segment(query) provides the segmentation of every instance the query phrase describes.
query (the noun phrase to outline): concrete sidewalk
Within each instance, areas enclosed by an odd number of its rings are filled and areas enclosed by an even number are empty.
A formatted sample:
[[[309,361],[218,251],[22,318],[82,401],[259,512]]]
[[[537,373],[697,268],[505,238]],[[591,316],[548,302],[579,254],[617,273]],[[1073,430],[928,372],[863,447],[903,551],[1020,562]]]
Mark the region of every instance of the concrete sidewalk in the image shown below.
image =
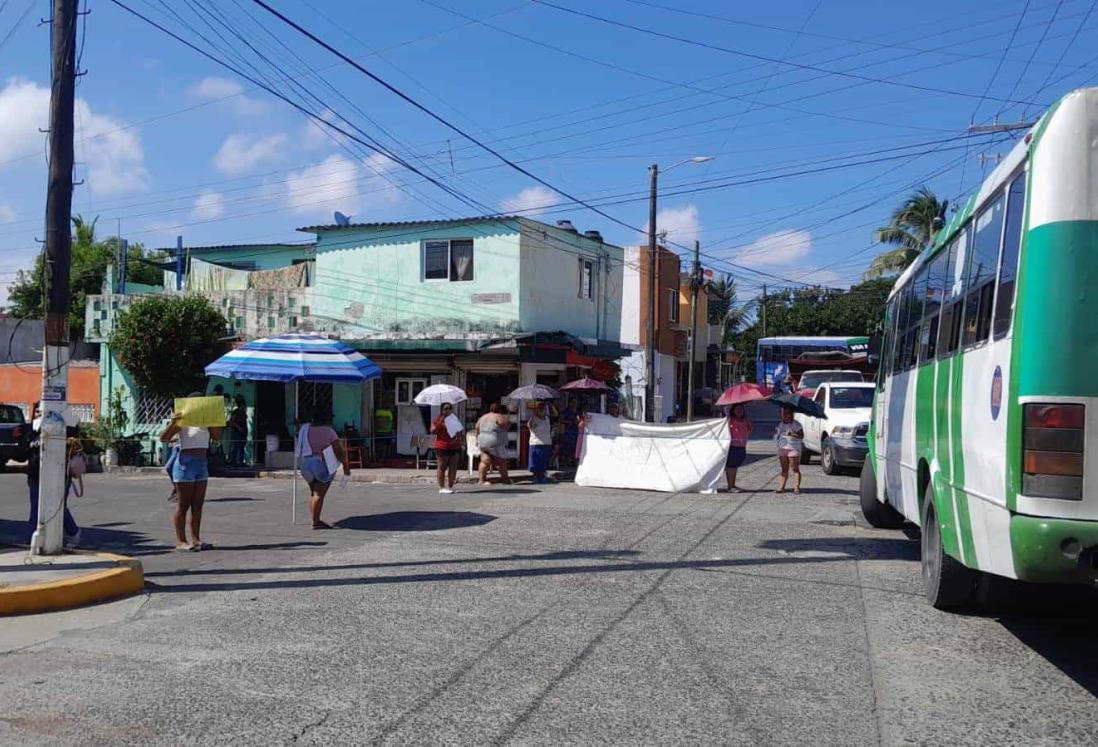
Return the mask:
[[[75,553],[56,556],[31,556],[24,548],[0,552],[0,615],[30,614],[67,609],[122,597],[140,591],[144,582],[141,562],[127,557],[106,553]]]

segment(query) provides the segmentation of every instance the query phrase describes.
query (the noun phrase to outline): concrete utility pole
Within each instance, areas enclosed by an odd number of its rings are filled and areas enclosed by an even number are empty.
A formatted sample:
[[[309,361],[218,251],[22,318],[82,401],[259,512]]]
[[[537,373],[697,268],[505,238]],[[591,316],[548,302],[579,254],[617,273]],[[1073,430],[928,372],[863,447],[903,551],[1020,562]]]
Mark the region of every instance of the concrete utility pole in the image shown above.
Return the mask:
[[[697,330],[698,320],[698,296],[702,283],[702,272],[700,264],[700,241],[695,240],[691,279],[691,328],[689,348],[687,396],[687,422],[693,422],[693,403]]]
[[[1027,122],[1022,121],[1014,123],[1005,123],[1003,124],[995,123],[987,125],[970,125],[967,131],[970,134],[985,134],[1007,132],[1032,128],[1036,123],[1036,121]]]
[[[38,516],[37,525],[31,543],[31,554],[61,554],[63,547],[63,512],[67,463],[66,447],[67,376],[69,353],[69,333],[68,316],[70,304],[69,275],[70,270],[74,143],[74,95],[76,67],[78,0],[54,0],[51,33],[52,80],[50,110],[48,187],[46,205],[45,249],[44,340]]]
[[[656,299],[658,254],[656,232],[658,164],[652,164],[650,168],[649,242],[648,293],[648,308],[647,331],[645,399],[644,414],[645,422],[654,422],[655,388],[655,360],[656,350],[655,339],[657,327],[656,322]]]

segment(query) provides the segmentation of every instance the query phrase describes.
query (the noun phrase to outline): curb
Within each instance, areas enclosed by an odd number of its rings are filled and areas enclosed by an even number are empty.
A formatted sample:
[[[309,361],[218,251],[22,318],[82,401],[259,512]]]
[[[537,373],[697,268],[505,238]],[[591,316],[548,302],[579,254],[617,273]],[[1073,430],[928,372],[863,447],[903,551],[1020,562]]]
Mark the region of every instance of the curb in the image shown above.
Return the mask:
[[[0,616],[31,614],[68,609],[94,603],[112,600],[136,593],[143,588],[143,569],[140,561],[128,557],[106,553],[86,553],[99,558],[117,563],[115,568],[97,571],[65,580],[6,587],[0,587]]]

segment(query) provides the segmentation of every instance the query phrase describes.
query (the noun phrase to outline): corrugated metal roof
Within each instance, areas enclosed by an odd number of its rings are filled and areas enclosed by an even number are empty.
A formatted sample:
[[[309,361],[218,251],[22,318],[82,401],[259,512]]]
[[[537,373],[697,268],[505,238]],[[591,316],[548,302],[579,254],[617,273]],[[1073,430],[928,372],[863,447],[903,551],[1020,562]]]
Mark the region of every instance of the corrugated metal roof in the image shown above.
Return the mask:
[[[315,248],[315,243],[265,243],[243,244],[232,244],[197,246],[190,246],[184,245],[184,251],[190,253],[211,251],[236,250],[288,249],[308,249]],[[153,251],[175,254],[176,246],[155,248]]]
[[[337,230],[362,229],[395,228],[434,225],[456,225],[489,222],[501,222],[521,219],[536,223],[541,222],[515,215],[486,215],[457,219],[440,219],[409,221],[393,221],[364,223],[350,223],[345,226],[334,224],[327,224],[302,227],[295,229],[302,232],[314,233]]]

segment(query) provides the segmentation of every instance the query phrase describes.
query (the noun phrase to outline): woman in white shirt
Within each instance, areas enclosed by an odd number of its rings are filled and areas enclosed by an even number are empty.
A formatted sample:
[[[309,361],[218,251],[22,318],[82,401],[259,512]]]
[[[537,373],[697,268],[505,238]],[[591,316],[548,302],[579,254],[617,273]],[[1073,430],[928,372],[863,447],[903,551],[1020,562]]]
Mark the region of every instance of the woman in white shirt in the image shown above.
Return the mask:
[[[177,539],[175,549],[195,551],[212,549],[212,544],[202,542],[200,535],[203,503],[205,499],[209,475],[207,459],[207,452],[211,441],[219,441],[222,429],[179,425],[183,414],[177,411],[159,438],[162,443],[169,443],[177,435],[179,440],[179,453],[173,466],[171,478],[177,493],[177,501],[174,523]],[[191,542],[187,542],[186,527],[188,511],[190,515]],[[201,397],[202,393],[191,393],[190,397]]]
[[[775,437],[781,469],[781,481],[776,493],[784,493],[790,468],[795,476],[794,494],[799,494],[801,485],[801,474],[799,465],[804,435],[802,425],[793,419],[793,410],[788,407],[782,407],[781,418],[775,433]]]
[[[552,448],[552,430],[544,401],[533,404],[534,412],[527,421],[529,432],[529,469],[533,475],[537,484],[544,484],[548,482],[546,475]]]

